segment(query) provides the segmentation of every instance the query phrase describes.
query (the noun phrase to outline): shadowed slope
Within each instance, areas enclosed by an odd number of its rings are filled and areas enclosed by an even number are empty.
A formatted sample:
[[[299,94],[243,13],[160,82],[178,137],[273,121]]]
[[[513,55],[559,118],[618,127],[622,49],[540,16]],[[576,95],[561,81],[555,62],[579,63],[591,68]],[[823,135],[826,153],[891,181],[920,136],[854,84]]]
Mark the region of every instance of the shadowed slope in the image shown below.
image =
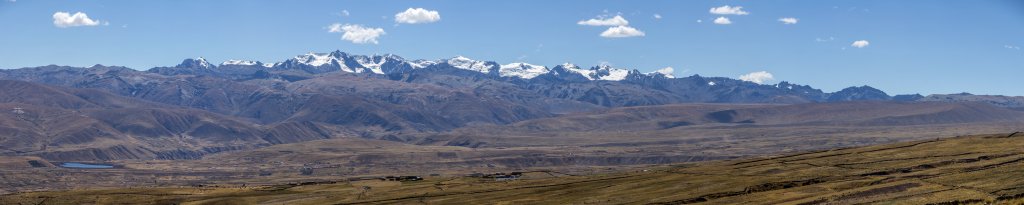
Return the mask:
[[[141,159],[160,158],[191,158],[200,153],[219,150],[230,150],[267,144],[259,139],[259,128],[247,123],[204,111],[154,103],[116,95],[97,90],[53,87],[34,83],[15,81],[0,81],[0,86],[7,88],[0,92],[0,111],[0,129],[5,130],[0,138],[0,152],[19,155],[36,155],[53,160],[105,160],[131,158]]]

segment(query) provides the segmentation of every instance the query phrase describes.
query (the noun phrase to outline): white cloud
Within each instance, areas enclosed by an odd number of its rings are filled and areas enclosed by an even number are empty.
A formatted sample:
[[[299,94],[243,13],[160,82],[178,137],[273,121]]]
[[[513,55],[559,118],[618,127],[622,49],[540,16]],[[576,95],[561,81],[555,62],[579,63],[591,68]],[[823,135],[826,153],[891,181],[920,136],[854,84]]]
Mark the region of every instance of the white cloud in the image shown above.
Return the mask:
[[[610,38],[615,38],[636,37],[645,36],[645,33],[635,28],[627,26],[622,25],[618,26],[609,28],[605,31],[600,34],[601,37]]]
[[[674,74],[674,68],[670,67],[664,67],[666,68],[659,69],[652,72],[646,74],[650,74],[659,73],[669,78],[674,78],[673,72]]]
[[[395,22],[398,23],[413,24],[438,22],[441,18],[438,11],[434,11],[421,8],[409,8],[403,12],[395,14]]]
[[[698,23],[702,23],[704,21],[700,19],[699,19],[695,21]]]
[[[778,21],[782,22],[784,24],[794,24],[798,23],[798,19],[796,18],[788,17],[784,17],[786,18],[779,18]]]
[[[870,44],[869,41],[865,40],[857,40],[852,43],[851,46],[857,48],[862,48],[866,47]]]
[[[740,6],[732,7],[728,5],[724,6],[711,8],[709,12],[713,14],[724,15],[748,15],[749,13],[741,9],[744,7]]]
[[[756,72],[753,72],[748,74],[742,75],[739,78],[740,80],[752,82],[756,83],[761,84],[768,81],[774,80],[774,76],[770,73],[766,71],[760,71]]]
[[[365,27],[361,25],[341,24],[336,23],[329,26],[328,29],[330,33],[343,33],[342,38],[343,40],[347,40],[357,44],[363,44],[370,43],[377,44],[379,43],[377,39],[382,35],[386,34],[384,30],[381,28]]]
[[[350,16],[350,12],[347,10],[342,10],[341,13],[342,16]]]
[[[661,19],[663,17],[659,14],[655,14],[654,13],[653,18],[657,19]]]
[[[594,26],[625,26],[630,23],[625,19],[619,15],[616,16],[609,18],[600,17],[592,19],[578,21],[577,24],[581,25]]]
[[[1004,45],[1004,48],[1010,49],[1021,50],[1021,47],[1012,45]]]
[[[815,41],[818,42],[826,42],[835,40],[835,38],[833,37],[830,37],[826,38],[816,38]]]
[[[73,14],[66,12],[57,12],[53,14],[53,23],[56,27],[63,28],[81,26],[98,26],[101,22],[97,20],[90,19],[86,14],[81,12],[77,12]]]
[[[725,17],[717,17],[713,22],[713,23],[718,24],[725,25],[732,24],[731,20]]]

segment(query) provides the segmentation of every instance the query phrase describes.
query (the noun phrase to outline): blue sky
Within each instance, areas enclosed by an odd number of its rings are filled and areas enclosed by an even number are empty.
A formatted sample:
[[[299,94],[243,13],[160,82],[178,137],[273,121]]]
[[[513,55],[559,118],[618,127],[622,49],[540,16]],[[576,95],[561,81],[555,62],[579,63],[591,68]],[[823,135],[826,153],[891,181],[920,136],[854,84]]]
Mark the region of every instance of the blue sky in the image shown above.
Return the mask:
[[[748,73],[763,71],[773,74],[765,83],[784,81],[811,85],[829,92],[856,85],[870,85],[892,94],[917,93],[926,94],[968,92],[979,94],[1023,95],[1024,55],[1024,1],[899,1],[883,0],[849,1],[537,1],[257,1],[227,0],[209,1],[187,0],[165,1],[69,1],[1,0],[0,5],[0,68],[15,68],[53,64],[79,66],[98,64],[126,66],[142,70],[157,66],[172,66],[185,58],[201,56],[217,63],[230,59],[242,59],[277,62],[302,53],[339,50],[356,54],[392,53],[411,59],[440,59],[460,55],[502,63],[523,62],[551,66],[566,62],[587,66],[603,63],[646,72],[673,66],[676,76],[702,75],[737,78]],[[614,26],[580,26],[579,21],[609,19],[615,16],[628,20],[626,27],[643,32],[643,36],[608,38],[600,35]],[[357,42],[342,39],[343,33],[329,32],[332,24],[351,25],[384,30],[378,37]],[[420,8],[436,12],[440,18],[427,23],[410,24],[397,22],[395,15],[410,8]],[[56,12],[85,13],[91,21],[59,25],[55,20]],[[712,13],[711,9],[729,5],[746,15]],[[786,24],[778,19],[786,17],[797,18],[796,24]],[[732,24],[714,24],[718,17],[727,17]],[[851,45],[860,39],[870,43],[859,49]]]

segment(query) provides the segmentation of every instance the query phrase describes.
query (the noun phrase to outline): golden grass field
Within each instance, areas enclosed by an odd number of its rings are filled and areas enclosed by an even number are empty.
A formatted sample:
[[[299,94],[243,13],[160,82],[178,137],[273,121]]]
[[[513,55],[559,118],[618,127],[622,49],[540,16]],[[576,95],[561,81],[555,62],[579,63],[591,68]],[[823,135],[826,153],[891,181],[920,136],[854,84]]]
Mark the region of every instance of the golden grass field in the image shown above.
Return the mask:
[[[96,189],[17,193],[0,196],[0,204],[907,204],[976,203],[1019,204],[1024,193],[1024,133],[969,136],[812,152],[780,156],[662,166],[617,173],[573,176],[541,171],[526,173],[521,180],[503,182],[471,177],[428,177],[425,181],[401,182],[370,180],[351,181],[342,180],[317,183],[243,187],[210,185],[198,187]]]

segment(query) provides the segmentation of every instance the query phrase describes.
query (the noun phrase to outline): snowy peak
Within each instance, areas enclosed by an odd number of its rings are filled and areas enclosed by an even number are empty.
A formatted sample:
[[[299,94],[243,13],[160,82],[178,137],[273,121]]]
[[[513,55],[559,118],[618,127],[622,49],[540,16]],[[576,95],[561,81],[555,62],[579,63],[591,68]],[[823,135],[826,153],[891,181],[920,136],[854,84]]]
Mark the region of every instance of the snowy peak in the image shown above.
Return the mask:
[[[297,69],[316,74],[337,71],[339,70],[347,72],[355,72],[348,68],[344,59],[346,55],[338,51],[330,53],[317,53],[311,52],[299,55],[280,63],[275,63],[272,67],[276,69]]]
[[[266,67],[267,64],[263,64],[263,63],[257,61],[245,60],[228,60],[222,63],[219,65],[224,66],[234,65],[237,66],[251,66],[258,65]]]
[[[568,72],[576,73],[581,75],[587,79],[588,80],[594,80],[595,78],[593,74],[595,73],[593,70],[583,69],[576,65],[571,63],[565,63],[558,66]]]
[[[371,72],[379,74],[401,73],[416,69],[424,68],[436,64],[434,61],[420,60],[409,61],[397,55],[389,54],[382,55],[367,56],[359,55],[352,56],[357,65],[350,65],[350,67],[360,67]],[[365,71],[356,71],[360,73]]]
[[[337,58],[333,58],[332,55],[333,53],[329,54],[323,53],[315,53],[311,52],[309,53],[297,56],[291,59],[300,64],[302,64],[316,67],[317,66],[322,66],[327,64],[331,64]]]
[[[629,74],[629,70],[624,69],[614,68],[609,65],[599,65],[601,66],[592,67],[590,70],[594,72],[590,75],[593,79],[613,81],[619,81],[625,79]]]
[[[180,64],[175,67],[182,68],[201,68],[208,69],[216,67],[206,61],[203,57],[199,57],[194,59],[192,58],[186,59]]]
[[[365,56],[357,56],[353,58],[363,69],[356,69],[356,72],[359,73],[365,72],[365,70],[369,70],[371,72],[378,74],[385,74],[381,69],[381,65],[385,63],[386,60],[382,58],[377,58]]]
[[[340,51],[341,50],[336,50],[328,54],[329,57],[336,59],[340,59],[344,58],[349,55],[348,54]]]
[[[531,79],[540,75],[550,72],[550,69],[544,66],[541,66],[524,63],[518,62],[520,63],[513,63],[501,65],[499,71],[499,75],[503,77],[517,77],[525,79]]]
[[[474,60],[460,55],[447,60],[446,63],[451,66],[456,68],[480,72],[486,74],[490,73],[491,69],[496,66],[496,64],[489,62]]]
[[[434,61],[419,59],[420,60],[415,60],[407,62],[412,66],[412,67],[417,69],[422,68],[438,64],[438,62]]]
[[[208,68],[213,67],[206,59],[202,57],[198,57],[195,61],[199,64],[200,67]]]
[[[423,68],[437,63],[430,61],[421,60],[413,61],[408,61],[399,56],[390,54],[369,56],[365,55],[352,55],[339,51],[334,51],[330,53],[309,53],[297,56],[282,63],[273,64],[273,67],[277,67],[285,69],[301,69],[315,73],[324,73],[338,70],[351,73],[367,73],[384,74],[405,72],[412,69]]]

